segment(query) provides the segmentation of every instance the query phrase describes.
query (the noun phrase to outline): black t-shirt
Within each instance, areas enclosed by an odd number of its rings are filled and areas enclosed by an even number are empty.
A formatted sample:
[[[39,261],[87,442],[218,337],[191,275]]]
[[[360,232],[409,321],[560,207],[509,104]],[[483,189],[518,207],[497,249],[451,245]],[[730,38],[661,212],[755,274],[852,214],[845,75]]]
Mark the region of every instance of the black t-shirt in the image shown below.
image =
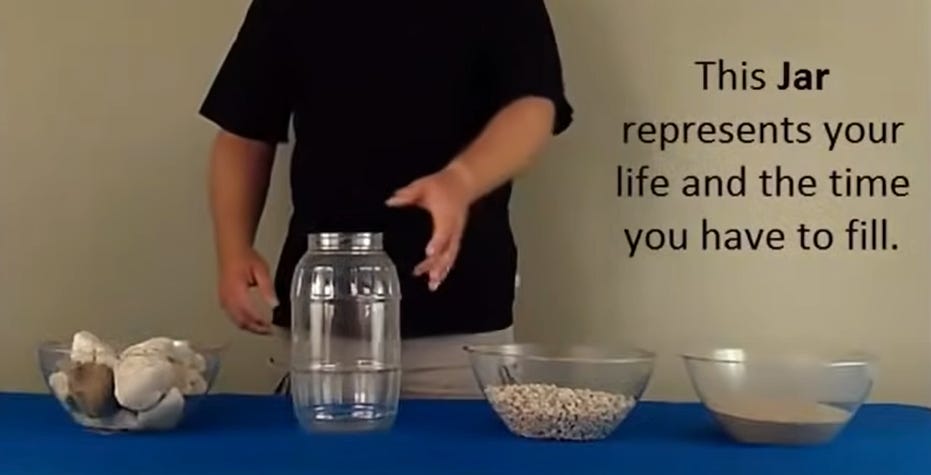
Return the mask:
[[[289,290],[294,267],[306,248],[306,234],[313,232],[383,231],[386,250],[397,266],[402,283],[401,325],[403,337],[494,331],[511,326],[517,256],[509,220],[510,182],[484,197],[472,206],[456,265],[437,292],[428,291],[426,280],[412,277],[413,267],[421,261],[432,231],[430,215],[419,209],[388,209],[384,202],[395,190],[422,176],[438,171],[474,140],[497,112],[513,100],[530,95],[552,99],[558,113],[553,133],[565,131],[572,119],[572,109],[565,96],[558,48],[543,0],[409,0],[348,2],[337,0],[254,0],[235,40],[201,108],[202,115],[233,134],[270,143],[286,142],[292,118],[295,142],[291,164],[292,216],[276,275],[276,289],[282,304],[273,316],[275,325],[290,326]]]

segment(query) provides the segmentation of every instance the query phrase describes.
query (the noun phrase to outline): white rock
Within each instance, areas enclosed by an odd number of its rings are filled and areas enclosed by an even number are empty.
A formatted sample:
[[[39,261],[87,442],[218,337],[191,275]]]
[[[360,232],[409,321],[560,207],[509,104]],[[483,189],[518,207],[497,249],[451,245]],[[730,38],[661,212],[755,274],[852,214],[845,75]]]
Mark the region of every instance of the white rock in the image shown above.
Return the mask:
[[[174,428],[181,420],[184,410],[184,397],[177,388],[172,388],[156,406],[144,412],[139,413],[138,418],[138,425],[139,429],[148,430],[166,430]]]
[[[172,356],[175,362],[187,367],[193,367],[194,365],[197,354],[188,342],[184,341],[174,341],[172,349]]]
[[[56,398],[62,403],[66,403],[70,395],[69,383],[68,376],[63,372],[59,371],[50,375],[48,382]]]
[[[181,366],[190,372],[195,372],[200,379],[203,379],[201,375],[207,370],[207,363],[205,357],[199,353],[186,341],[176,341],[174,346],[173,359],[174,363]]]
[[[103,364],[112,368],[116,365],[118,360],[117,355],[113,348],[103,342],[95,335],[86,331],[77,332],[73,337],[70,357],[72,361],[78,363],[96,363]]]
[[[71,415],[74,421],[83,427],[93,429],[106,430],[110,430],[108,424],[104,421],[100,419],[91,418],[79,412],[72,412]]]
[[[173,363],[174,373],[174,387],[178,389],[185,395],[195,395],[204,394],[207,390],[207,383],[202,373],[193,367],[182,364],[178,362]]]
[[[191,368],[199,373],[205,372],[207,368],[206,359],[200,354],[195,354],[193,363]]]
[[[127,410],[121,410],[110,419],[109,424],[113,429],[120,430],[134,430],[138,428],[140,424],[137,417],[134,413]]]
[[[185,373],[185,378],[182,385],[179,389],[186,395],[204,395],[207,391],[207,382],[200,372],[193,370],[187,370]]]
[[[111,416],[103,419],[91,418],[79,413],[73,413],[72,415],[76,422],[82,426],[93,429],[108,431],[131,431],[139,429],[139,423],[135,414],[126,410],[122,410]]]
[[[118,402],[125,408],[137,411],[144,411],[153,407],[175,384],[175,373],[174,366],[167,360],[159,357],[145,356],[130,356],[120,361],[115,370],[115,395]]]
[[[167,359],[173,357],[174,347],[174,340],[163,337],[157,337],[138,343],[127,348],[120,355],[120,359],[136,356],[155,356]]]
[[[182,340],[176,340],[164,337],[156,337],[137,344],[130,347],[123,351],[121,357],[136,356],[157,356],[169,359],[174,363],[199,370],[204,371],[206,363],[203,357],[193,349],[189,342]]]
[[[134,430],[139,427],[139,420],[135,414],[126,410],[121,411],[116,413],[111,421],[114,428],[121,430]]]

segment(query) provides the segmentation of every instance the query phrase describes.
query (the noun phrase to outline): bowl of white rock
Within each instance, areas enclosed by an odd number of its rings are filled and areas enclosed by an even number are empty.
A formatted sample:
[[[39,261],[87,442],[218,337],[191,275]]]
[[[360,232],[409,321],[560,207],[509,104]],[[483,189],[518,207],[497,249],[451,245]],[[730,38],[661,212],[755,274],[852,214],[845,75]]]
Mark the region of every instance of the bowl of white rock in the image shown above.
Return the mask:
[[[511,433],[523,438],[580,442],[602,440],[613,434],[638,403],[652,376],[655,356],[647,350],[591,346],[567,346],[532,344],[509,344],[505,345],[484,345],[466,347],[475,377],[490,406]]]
[[[167,431],[177,428],[193,410],[199,400],[208,393],[219,371],[221,347],[199,347],[187,341],[164,337],[153,338],[121,348],[105,342],[90,332],[82,331],[75,334],[70,342],[46,342],[39,345],[38,354],[40,369],[50,390],[76,423],[86,428],[102,432],[138,432]]]

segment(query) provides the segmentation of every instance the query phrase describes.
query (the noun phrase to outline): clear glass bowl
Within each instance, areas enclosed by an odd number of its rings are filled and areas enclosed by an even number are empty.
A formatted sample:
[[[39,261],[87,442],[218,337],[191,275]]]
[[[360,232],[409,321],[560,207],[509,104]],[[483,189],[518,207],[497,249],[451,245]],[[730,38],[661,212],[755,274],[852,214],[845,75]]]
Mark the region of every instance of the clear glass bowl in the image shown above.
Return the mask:
[[[72,343],[52,341],[41,343],[37,349],[39,369],[48,388],[74,422],[87,429],[104,433],[127,432],[153,432],[174,430],[196,410],[198,405],[210,391],[220,370],[223,346],[198,346],[179,340],[169,340],[175,345],[183,345],[199,355],[195,364],[188,366],[177,361],[171,364],[170,369],[162,363],[151,365],[145,356],[134,368],[118,369],[119,362],[108,360],[104,363],[88,362],[86,358],[72,358]],[[134,409],[127,408],[119,400],[118,391],[125,401],[134,400],[133,404],[145,404]],[[126,348],[115,347],[116,355]],[[118,381],[128,381],[121,385]]]
[[[635,349],[587,346],[562,346],[531,344],[466,346],[475,377],[483,393],[494,411],[512,433],[521,437],[533,439],[588,441],[604,439],[615,431],[639,401],[652,376],[655,356],[651,352]]]
[[[813,445],[831,442],[846,426],[870,394],[874,379],[874,361],[869,355],[857,354],[846,357],[833,358],[800,352],[787,351],[781,352],[752,351],[744,349],[716,349],[683,355],[688,375],[699,398],[725,433],[738,442],[748,444],[783,445]]]

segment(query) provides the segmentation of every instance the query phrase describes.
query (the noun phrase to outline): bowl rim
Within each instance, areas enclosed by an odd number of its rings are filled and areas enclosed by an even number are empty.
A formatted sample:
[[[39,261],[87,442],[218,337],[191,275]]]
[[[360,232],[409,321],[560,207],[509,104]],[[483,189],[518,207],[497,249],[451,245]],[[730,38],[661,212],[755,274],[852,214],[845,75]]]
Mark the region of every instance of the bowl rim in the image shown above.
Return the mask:
[[[465,345],[462,350],[474,355],[511,357],[523,360],[553,362],[603,364],[653,363],[657,356],[654,352],[639,347],[619,345],[573,344],[562,345],[535,343],[509,343],[507,344],[483,344]],[[518,353],[521,349],[541,349],[584,350],[605,351],[606,356],[600,357],[578,356],[553,356]],[[607,356],[613,354],[623,356]]]
[[[868,352],[857,350],[837,353],[837,356],[827,356],[824,352],[805,350],[766,350],[734,346],[682,352],[678,355],[685,361],[731,364],[747,364],[762,361],[784,361],[794,358],[803,358],[831,368],[872,366],[878,362],[878,357]],[[715,356],[716,352],[726,355],[741,354],[741,356]]]
[[[189,344],[192,349],[199,353],[218,354],[225,352],[231,346],[227,343],[210,343],[212,344],[199,343],[189,340],[176,338],[166,337],[176,342],[185,342]],[[36,346],[37,350],[41,352],[52,353],[60,353],[70,355],[72,351],[72,342],[61,340],[42,340]],[[119,340],[116,345],[109,341],[105,341],[117,354],[121,353],[126,349],[135,344],[124,344]],[[140,343],[146,340],[139,340]]]

